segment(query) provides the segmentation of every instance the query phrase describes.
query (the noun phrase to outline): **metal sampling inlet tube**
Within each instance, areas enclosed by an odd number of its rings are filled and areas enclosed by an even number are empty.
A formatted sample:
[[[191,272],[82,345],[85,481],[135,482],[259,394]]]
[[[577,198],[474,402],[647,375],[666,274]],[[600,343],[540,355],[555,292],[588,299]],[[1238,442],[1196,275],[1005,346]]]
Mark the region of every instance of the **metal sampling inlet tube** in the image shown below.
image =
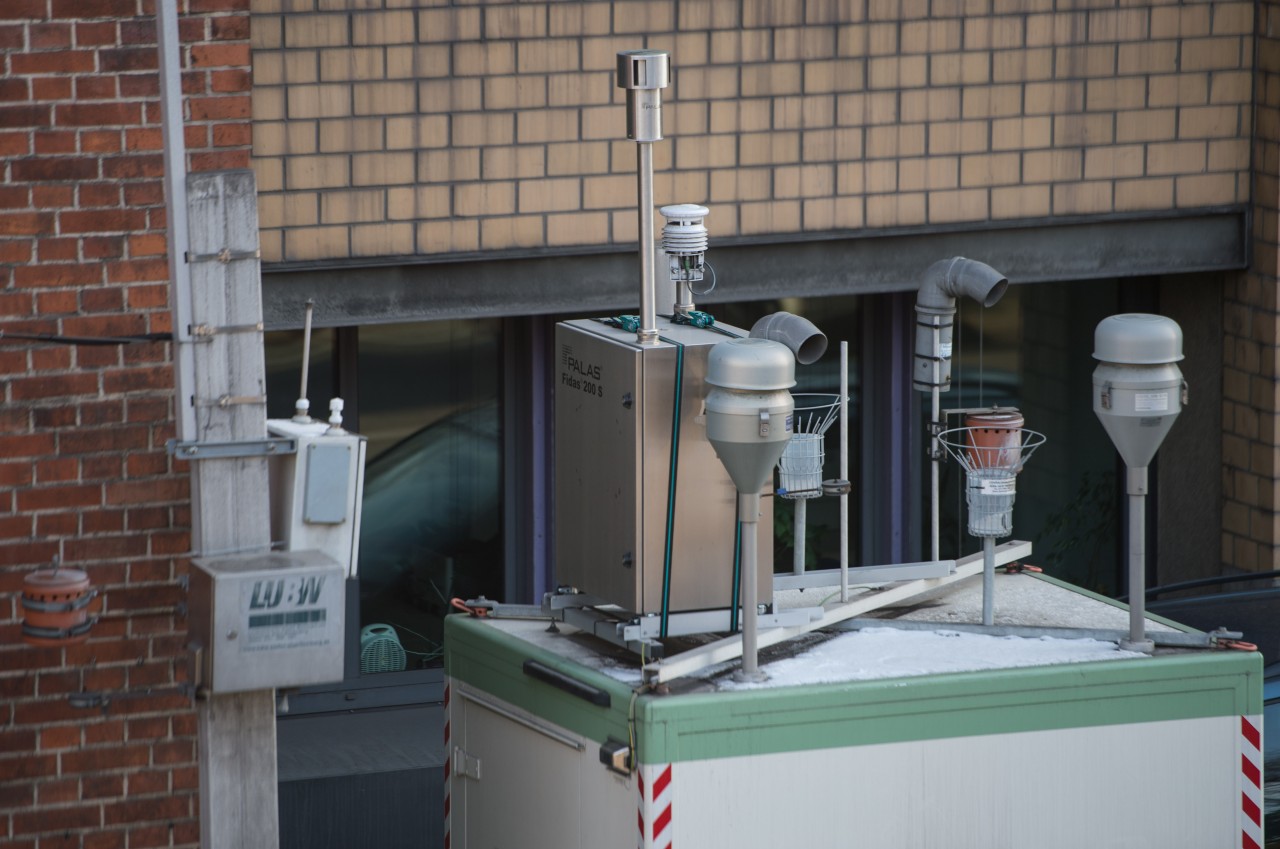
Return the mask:
[[[639,242],[641,276],[640,325],[637,335],[641,344],[657,344],[656,291],[654,256],[653,142],[662,140],[661,111],[661,90],[668,85],[670,76],[670,54],[657,50],[634,50],[617,53],[617,86],[627,91],[627,137],[637,142]]]
[[[653,214],[654,204],[653,179],[653,144],[648,142],[638,142],[637,147],[638,179],[639,246],[641,274],[641,325],[637,335],[640,343],[656,343],[658,335],[656,311],[656,284],[654,254],[655,243]]]

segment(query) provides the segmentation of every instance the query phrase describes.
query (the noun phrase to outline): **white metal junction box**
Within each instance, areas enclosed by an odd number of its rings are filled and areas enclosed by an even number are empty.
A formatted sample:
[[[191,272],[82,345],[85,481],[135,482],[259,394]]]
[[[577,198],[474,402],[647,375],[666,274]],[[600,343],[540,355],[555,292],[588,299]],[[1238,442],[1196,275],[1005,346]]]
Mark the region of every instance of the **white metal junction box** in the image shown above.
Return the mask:
[[[344,659],[345,585],[342,564],[319,551],[295,551],[192,559],[189,593],[189,636],[198,668],[194,677],[197,685],[216,694],[327,683],[342,680]]]
[[[269,462],[272,541],[287,551],[316,550],[324,552],[343,565],[345,578],[357,575],[360,521],[366,446],[365,436],[345,432],[331,434],[329,424],[322,422],[301,423],[274,419],[267,422],[269,436],[295,439],[297,444],[297,453],[272,457]]]

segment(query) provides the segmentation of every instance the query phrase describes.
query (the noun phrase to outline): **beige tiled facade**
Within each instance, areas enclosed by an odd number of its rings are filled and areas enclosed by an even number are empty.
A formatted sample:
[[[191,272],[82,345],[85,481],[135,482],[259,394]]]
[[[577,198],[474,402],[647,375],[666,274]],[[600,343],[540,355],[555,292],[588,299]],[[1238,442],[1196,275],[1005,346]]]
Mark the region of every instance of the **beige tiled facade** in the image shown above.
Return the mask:
[[[656,202],[707,202],[715,237],[962,225],[1237,205],[1248,202],[1253,86],[1254,5],[1247,2],[1157,3],[1026,0],[747,0],[629,0],[506,4],[409,0],[253,0],[254,150],[260,190],[264,258],[270,262],[456,254],[627,243],[636,239],[633,143],[626,142],[623,97],[612,81],[616,52],[643,46],[670,50],[675,78],[664,94],[665,140],[656,146]]]
[[[1250,270],[1223,277],[1222,566],[1230,571],[1280,569],[1280,40],[1280,5],[1222,0],[614,0],[610,2],[489,3],[467,0],[252,0],[254,166],[259,177],[263,254],[268,263],[563,252],[636,242],[635,145],[625,140],[623,96],[612,80],[617,51],[644,47],[670,50],[675,79],[663,95],[666,140],[655,146],[656,203],[698,202],[710,205],[712,238],[971,229],[1212,209],[1251,210]]]

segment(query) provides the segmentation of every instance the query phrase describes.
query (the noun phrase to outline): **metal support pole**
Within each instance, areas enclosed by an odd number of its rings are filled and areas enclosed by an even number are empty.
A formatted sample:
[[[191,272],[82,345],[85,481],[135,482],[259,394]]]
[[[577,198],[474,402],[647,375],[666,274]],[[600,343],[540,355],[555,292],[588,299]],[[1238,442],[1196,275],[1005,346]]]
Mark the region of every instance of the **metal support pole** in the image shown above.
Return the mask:
[[[1130,619],[1129,638],[1119,644],[1124,650],[1151,653],[1155,644],[1145,636],[1145,504],[1148,487],[1148,470],[1146,466],[1137,468],[1127,468],[1127,492],[1129,499],[1129,598]]]
[[[982,618],[983,624],[989,626],[994,625],[994,597],[995,537],[983,537],[984,552]]]
[[[849,386],[848,367],[848,341],[841,341],[840,346],[840,458],[840,480],[849,481],[849,453],[848,442],[849,438],[848,409]],[[842,493],[839,497],[840,557],[841,591],[840,599],[843,604],[849,602],[849,519],[848,515],[849,503],[848,493]]]
[[[641,271],[641,325],[637,335],[640,344],[658,344],[656,309],[656,285],[654,259],[655,248],[653,222],[654,197],[653,184],[653,144],[646,142],[637,142],[638,181],[639,248]]]
[[[765,676],[758,668],[758,618],[757,573],[758,569],[757,538],[760,497],[758,493],[740,493],[738,495],[739,516],[742,526],[741,560],[742,564],[742,584],[741,595],[743,615],[741,668],[735,676],[738,680],[752,682],[764,680]]]
[[[181,82],[181,51],[176,0],[160,0],[156,7],[159,48],[159,70],[168,248],[169,290],[174,336],[176,437],[178,441],[193,441],[198,439],[193,398],[195,387],[195,353],[191,345],[192,309],[190,270],[186,257],[190,249],[188,222],[186,180],[187,172]]]
[[[794,506],[793,541],[793,574],[800,575],[805,573],[806,550],[807,500],[803,498],[795,499]]]
[[[931,542],[931,559],[935,561],[940,560],[940,477],[938,432],[940,420],[940,388],[937,382],[941,371],[935,366],[933,384],[931,391],[930,446],[931,474],[931,487],[930,491],[931,505],[930,520]],[[932,334],[932,345],[935,362],[940,355],[940,328],[936,316]]]

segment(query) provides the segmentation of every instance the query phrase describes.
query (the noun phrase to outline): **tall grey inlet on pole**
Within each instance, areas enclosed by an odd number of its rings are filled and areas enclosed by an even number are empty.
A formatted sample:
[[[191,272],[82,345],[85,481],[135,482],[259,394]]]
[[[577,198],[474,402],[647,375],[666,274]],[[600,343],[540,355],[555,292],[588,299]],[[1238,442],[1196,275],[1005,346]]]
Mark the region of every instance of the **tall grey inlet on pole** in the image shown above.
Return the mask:
[[[1095,329],[1094,358],[1100,361],[1093,375],[1093,408],[1127,466],[1126,484],[1129,506],[1128,560],[1130,620],[1130,636],[1120,647],[1133,651],[1152,652],[1154,645],[1145,635],[1145,503],[1148,490],[1148,467],[1187,399],[1187,386],[1176,363],[1183,359],[1181,329],[1174,320],[1151,314],[1123,314],[1105,318]]]
[[[708,357],[706,383],[713,387],[706,399],[706,434],[737,488],[741,535],[743,639],[742,663],[739,678],[754,682],[764,677],[757,665],[757,525],[760,509],[760,493],[792,436],[794,403],[788,388],[795,385],[795,357],[785,344],[767,339],[746,337],[728,340],[714,345]]]
[[[929,454],[931,459],[931,559],[940,560],[939,513],[939,461],[944,457],[937,438],[942,428],[940,420],[940,392],[950,390],[953,328],[957,297],[966,296],[986,307],[994,306],[1008,288],[1008,279],[986,263],[960,257],[954,257],[936,262],[927,269],[917,293],[913,385],[919,391],[931,393],[931,441]]]
[[[661,108],[661,90],[668,85],[670,76],[670,61],[668,52],[655,50],[634,50],[617,53],[617,87],[627,90],[627,137],[637,143],[639,238],[641,281],[640,327],[636,333],[641,344],[656,344],[658,340],[654,256],[653,143],[662,139]]]

